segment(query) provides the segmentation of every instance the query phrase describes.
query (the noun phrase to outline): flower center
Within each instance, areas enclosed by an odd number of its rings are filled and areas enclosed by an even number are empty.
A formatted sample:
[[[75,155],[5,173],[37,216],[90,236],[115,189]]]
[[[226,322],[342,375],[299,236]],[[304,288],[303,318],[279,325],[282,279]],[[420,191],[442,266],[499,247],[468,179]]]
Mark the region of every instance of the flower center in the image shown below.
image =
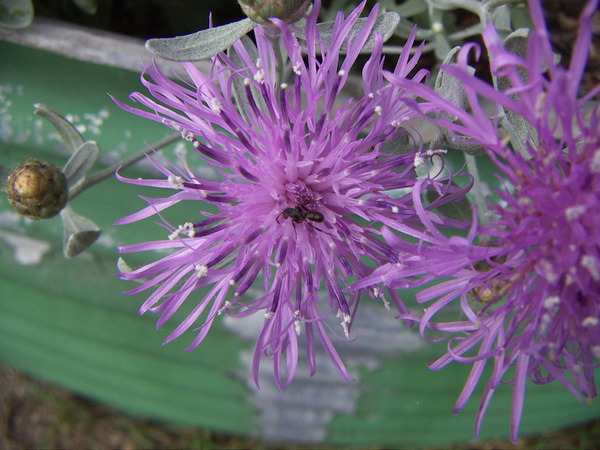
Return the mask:
[[[293,183],[287,183],[284,187],[285,194],[282,197],[277,203],[279,207],[302,208],[309,211],[318,209],[323,206],[323,195],[316,191],[303,181],[300,180]]]

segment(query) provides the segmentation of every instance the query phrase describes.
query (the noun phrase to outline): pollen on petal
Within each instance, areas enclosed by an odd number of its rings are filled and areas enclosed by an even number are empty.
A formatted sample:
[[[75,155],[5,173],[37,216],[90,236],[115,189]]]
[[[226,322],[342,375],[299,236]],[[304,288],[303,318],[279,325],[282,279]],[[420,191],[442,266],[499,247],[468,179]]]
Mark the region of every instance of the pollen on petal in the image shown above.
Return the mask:
[[[544,306],[546,309],[550,309],[559,304],[560,304],[560,298],[557,296],[548,296],[544,301]]]
[[[196,274],[198,278],[203,278],[207,276],[208,272],[208,267],[205,265],[201,265],[199,264],[195,266]]]
[[[220,100],[215,97],[214,96],[211,100],[211,109],[216,112],[219,113],[222,111],[223,107],[220,101]]]
[[[596,174],[600,173],[600,149],[599,149],[594,152],[594,153],[591,160],[590,167],[591,172]]]
[[[173,240],[177,238],[180,234],[184,234],[191,238],[194,237],[196,232],[194,224],[193,224],[189,222],[182,225],[179,225],[178,228],[171,233],[168,238],[169,240]]]
[[[565,209],[565,215],[568,221],[572,221],[576,220],[580,217],[585,213],[587,209],[585,206],[581,205],[575,205]]]
[[[168,177],[168,181],[171,185],[172,186],[177,189],[182,189],[183,187],[183,183],[184,181],[182,177],[178,176],[171,175]]]
[[[596,257],[588,255],[584,255],[581,259],[581,266],[588,270],[588,271],[592,277],[596,282],[600,281],[600,263]]]
[[[228,300],[224,302],[222,307],[218,310],[217,314],[220,315],[222,315],[231,305],[231,301]]]

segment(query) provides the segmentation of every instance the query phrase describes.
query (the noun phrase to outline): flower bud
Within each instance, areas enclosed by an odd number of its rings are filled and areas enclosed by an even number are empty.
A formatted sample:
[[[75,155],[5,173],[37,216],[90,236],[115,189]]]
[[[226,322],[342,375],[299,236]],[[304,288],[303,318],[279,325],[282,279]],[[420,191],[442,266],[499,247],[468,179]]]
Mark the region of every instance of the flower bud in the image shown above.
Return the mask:
[[[27,161],[18,165],[10,175],[5,189],[9,200],[18,213],[32,219],[44,219],[54,217],[65,207],[68,199],[68,186],[66,178],[62,172],[52,164],[29,158]]]
[[[276,17],[288,23],[292,23],[298,21],[302,16],[310,4],[311,0],[238,0],[238,2],[247,16],[253,21],[260,24],[264,24],[268,23],[270,17]]]

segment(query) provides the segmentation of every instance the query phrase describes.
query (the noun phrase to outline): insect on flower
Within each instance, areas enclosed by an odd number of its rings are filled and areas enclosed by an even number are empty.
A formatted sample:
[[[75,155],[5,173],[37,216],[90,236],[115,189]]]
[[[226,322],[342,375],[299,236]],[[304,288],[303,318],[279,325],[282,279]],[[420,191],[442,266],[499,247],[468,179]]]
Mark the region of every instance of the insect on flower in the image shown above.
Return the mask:
[[[287,208],[277,217],[277,221],[282,214],[284,219],[291,218],[294,223],[301,223],[307,220],[318,222],[323,222],[324,218],[323,214],[317,211],[313,211],[306,209],[306,207],[302,205],[299,205],[295,208]]]
[[[293,222],[294,228],[296,223],[302,223],[308,220],[308,221],[319,222],[319,223],[324,221],[324,217],[322,213],[315,211],[307,209],[304,204],[300,204],[294,208],[287,208],[281,213],[279,215],[276,220],[279,224],[279,217],[283,215],[283,218],[286,219],[291,218]],[[310,227],[318,231],[324,232],[324,231],[316,227],[309,222],[306,222]]]
[[[407,226],[419,227],[410,193],[397,199],[389,194],[406,188],[421,190],[438,182],[432,179],[416,180],[412,168],[415,154],[388,152],[384,144],[406,134],[400,124],[418,115],[405,104],[408,93],[387,83],[381,74],[383,39],[374,29],[378,19],[378,8],[359,22],[366,0],[346,18],[339,14],[329,42],[316,25],[321,2],[317,0],[305,21],[306,39],[298,41],[293,27],[275,18],[271,20],[280,31],[290,75],[281,81],[276,69],[278,49],[261,25],[254,28],[257,55],[241,40],[235,42],[229,56],[223,52],[213,58],[214,69],[207,75],[190,63],[182,63],[193,85],[169,79],[156,67],[147,67],[142,80],[152,96],[134,92],[130,97],[142,107],[131,106],[114,100],[125,110],[176,129],[194,146],[194,157],[214,169],[219,180],[199,178],[185,160],[184,169],[157,156],[148,158],[161,175],[160,179],[120,179],[132,184],[175,190],[171,197],[146,199],[150,205],[116,222],[125,225],[159,214],[170,234],[168,239],[119,247],[122,254],[150,250],[168,250],[171,254],[120,276],[127,280],[144,280],[128,294],[152,290],[140,311],[160,313],[159,327],[171,319],[177,310],[192,304],[190,313],[165,339],[168,343],[194,328],[197,334],[189,348],[198,347],[220,315],[239,318],[262,314],[263,326],[257,338],[252,365],[253,379],[258,386],[260,362],[271,360],[276,382],[282,389],[293,380],[304,349],[309,372],[315,374],[319,343],[343,378],[352,379],[334,345],[326,319],[338,320],[345,339],[351,340],[351,327],[360,303],[368,298],[388,304],[387,295],[402,311],[401,300],[395,293],[368,288],[349,291],[349,283],[387,262],[399,262],[399,253],[379,239],[383,226],[403,233]],[[371,33],[375,45],[363,69],[363,96],[351,97],[341,105],[336,102]],[[403,77],[414,68],[421,51],[410,56],[415,30],[393,73]],[[200,221],[165,210],[179,202],[192,202],[206,218]],[[243,89],[237,102],[232,88],[237,85]],[[421,69],[414,77],[423,82],[427,74]],[[169,223],[170,214],[185,225]]]

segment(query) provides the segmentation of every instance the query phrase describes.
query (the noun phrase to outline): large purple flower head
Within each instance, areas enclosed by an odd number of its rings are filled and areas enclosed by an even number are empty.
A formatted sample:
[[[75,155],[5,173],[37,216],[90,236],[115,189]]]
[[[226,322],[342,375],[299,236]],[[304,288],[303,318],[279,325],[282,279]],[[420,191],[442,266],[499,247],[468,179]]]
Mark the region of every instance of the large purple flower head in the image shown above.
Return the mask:
[[[383,300],[383,293],[371,287],[348,293],[347,288],[352,281],[369,274],[374,266],[399,259],[397,252],[378,238],[382,224],[403,228],[415,225],[416,212],[406,191],[415,187],[414,154],[386,153],[383,144],[404,134],[399,125],[416,115],[402,101],[407,92],[383,82],[382,38],[375,34],[375,45],[363,69],[362,93],[339,104],[339,96],[377,19],[377,8],[371,12],[362,28],[352,28],[364,7],[364,2],[346,18],[338,14],[329,42],[322,37],[316,22],[321,3],[317,1],[306,19],[303,45],[294,34],[295,28],[273,18],[281,33],[284,58],[289,58],[289,77],[281,81],[280,49],[260,25],[255,29],[256,55],[239,40],[233,46],[236,56],[216,55],[211,74],[203,74],[191,63],[182,63],[192,83],[171,81],[156,68],[148,68],[142,80],[154,99],[135,92],[130,98],[146,107],[140,109],[118,102],[122,109],[164,124],[182,133],[197,154],[221,176],[216,182],[199,178],[189,169],[183,171],[156,158],[150,159],[165,178],[156,180],[122,179],[129,183],[176,191],[168,198],[146,199],[150,206],[117,222],[122,225],[148,218],[181,201],[194,201],[204,218],[184,217],[178,225],[165,224],[172,232],[169,239],[121,247],[123,253],[171,249],[169,256],[120,276],[124,279],[143,281],[132,293],[154,289],[140,310],[162,314],[157,325],[161,326],[187,301],[197,305],[167,338],[167,343],[195,326],[198,334],[189,348],[194,348],[204,339],[217,316],[223,313],[242,317],[258,313],[265,314],[264,324],[255,349],[253,373],[257,382],[258,365],[263,357],[272,359],[277,383],[283,387],[292,380],[298,363],[299,335],[304,331],[309,370],[315,372],[315,341],[320,342],[339,371],[348,379],[348,374],[328,335],[327,326],[322,320],[331,313],[337,315],[346,338],[361,296]],[[410,57],[411,40],[400,57],[393,74],[404,78],[414,67],[419,55]],[[233,101],[236,84],[245,92],[239,105]],[[248,295],[253,284],[260,286],[260,295]],[[433,186],[433,179],[419,180],[420,186]],[[427,73],[418,72],[414,79],[419,82]],[[396,294],[390,296],[402,308]]]
[[[579,34],[568,69],[561,66],[555,61],[539,1],[530,1],[530,7],[534,25],[527,42],[527,58],[520,57],[506,50],[492,24],[485,29],[484,36],[494,74],[508,86],[501,92],[474,76],[466,64],[468,54],[474,47],[463,47],[456,64],[443,69],[463,83],[471,112],[464,111],[425,86],[405,81],[390,73],[389,78],[399,87],[410,88],[427,101],[434,102],[448,114],[432,120],[452,133],[456,139],[474,140],[482,145],[501,174],[503,188],[497,191],[498,202],[491,204],[487,223],[474,223],[468,236],[447,238],[432,226],[417,251],[420,257],[407,264],[384,266],[356,286],[364,287],[374,282],[382,282],[391,287],[402,285],[422,286],[441,277],[450,278],[429,286],[418,294],[419,303],[431,302],[420,320],[421,332],[432,329],[455,336],[450,341],[447,354],[431,365],[438,370],[453,361],[472,363],[471,374],[455,406],[455,413],[462,409],[472,394],[488,361],[493,361],[493,372],[485,387],[476,422],[477,435],[491,398],[502,381],[514,386],[511,429],[511,438],[516,440],[520,423],[527,379],[542,384],[557,380],[576,396],[591,399],[597,396],[594,372],[600,360],[600,108],[597,100],[600,85],[585,95],[579,93],[592,35],[591,15],[596,11],[597,1],[589,1],[582,15]],[[520,152],[497,133],[497,117],[490,121],[477,96],[485,97],[502,106],[506,113],[520,116],[525,146]],[[459,301],[464,321],[450,322],[439,313],[448,311]],[[408,276],[414,277],[410,284],[405,281]]]

